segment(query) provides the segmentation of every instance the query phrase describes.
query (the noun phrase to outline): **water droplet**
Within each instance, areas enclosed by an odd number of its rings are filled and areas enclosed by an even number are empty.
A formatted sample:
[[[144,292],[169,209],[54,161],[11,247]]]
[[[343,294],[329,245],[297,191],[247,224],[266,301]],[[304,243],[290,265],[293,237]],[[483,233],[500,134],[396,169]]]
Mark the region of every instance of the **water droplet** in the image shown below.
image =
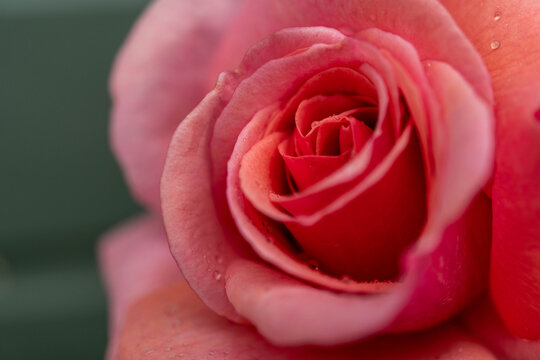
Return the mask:
[[[318,271],[319,269],[319,264],[317,260],[312,259],[308,261],[307,262],[308,266],[313,270]]]
[[[216,270],[216,271],[213,272],[213,276],[216,281],[218,281],[222,278],[222,274],[220,272]]]
[[[497,11],[494,13],[494,17],[493,20],[495,21],[499,21],[501,19],[502,15],[503,14],[499,11]]]
[[[172,350],[172,348],[173,347],[169,346],[164,350],[168,352]]]
[[[224,260],[222,256],[218,255],[215,256],[215,261],[219,264],[223,264]]]
[[[493,40],[490,44],[491,49],[495,50],[499,48],[500,46],[500,42],[497,40]]]

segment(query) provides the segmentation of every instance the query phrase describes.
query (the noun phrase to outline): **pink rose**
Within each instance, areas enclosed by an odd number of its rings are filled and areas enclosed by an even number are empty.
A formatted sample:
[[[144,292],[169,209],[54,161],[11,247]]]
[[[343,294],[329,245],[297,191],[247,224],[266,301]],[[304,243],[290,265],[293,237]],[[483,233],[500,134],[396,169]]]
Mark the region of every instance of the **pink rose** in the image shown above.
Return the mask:
[[[226,359],[419,359],[430,358],[453,359],[540,359],[540,334],[540,150],[540,2],[503,0],[314,1],[258,0],[240,1],[156,0],[141,19],[116,62],[111,85],[114,103],[112,129],[113,146],[136,198],[152,212],[107,234],[99,250],[111,301],[109,359],[221,358]]]

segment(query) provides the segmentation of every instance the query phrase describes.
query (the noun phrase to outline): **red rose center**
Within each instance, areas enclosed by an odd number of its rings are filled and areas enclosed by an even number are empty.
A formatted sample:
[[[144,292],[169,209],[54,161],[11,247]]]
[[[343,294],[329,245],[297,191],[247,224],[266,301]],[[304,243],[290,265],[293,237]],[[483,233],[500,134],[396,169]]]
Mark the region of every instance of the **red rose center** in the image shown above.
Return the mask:
[[[387,90],[377,86],[364,74],[351,68],[335,68],[321,72],[301,86],[285,104],[273,106],[278,110],[268,111],[267,124],[261,139],[243,158],[240,176],[244,193],[253,207],[249,216],[264,234],[295,258],[306,263],[310,268],[341,278],[363,281],[382,281],[395,280],[399,273],[399,259],[408,246],[417,238],[425,219],[426,209],[426,190],[422,154],[409,113],[401,98],[394,104],[381,100]],[[256,200],[255,191],[261,196],[261,191],[268,194],[261,200]]]

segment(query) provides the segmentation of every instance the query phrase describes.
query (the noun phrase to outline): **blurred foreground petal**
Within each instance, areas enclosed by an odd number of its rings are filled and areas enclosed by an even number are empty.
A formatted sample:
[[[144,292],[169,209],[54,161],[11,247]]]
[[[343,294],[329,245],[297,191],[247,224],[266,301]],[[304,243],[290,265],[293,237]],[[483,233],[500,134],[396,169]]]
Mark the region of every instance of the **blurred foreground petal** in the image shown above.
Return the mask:
[[[126,311],[132,302],[165,285],[182,277],[170,253],[164,230],[160,219],[149,216],[141,216],[118,227],[103,236],[99,245],[98,253],[102,272],[109,297],[109,335],[110,341],[107,353],[107,359],[111,360],[116,359],[117,335],[124,320]]]

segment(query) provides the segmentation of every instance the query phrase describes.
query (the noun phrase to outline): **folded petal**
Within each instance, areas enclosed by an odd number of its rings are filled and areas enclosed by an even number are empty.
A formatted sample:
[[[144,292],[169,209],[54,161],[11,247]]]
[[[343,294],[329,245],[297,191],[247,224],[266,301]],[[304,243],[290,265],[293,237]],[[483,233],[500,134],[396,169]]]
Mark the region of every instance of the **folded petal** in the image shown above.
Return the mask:
[[[116,60],[111,80],[111,91],[113,102],[111,133],[112,146],[134,195],[143,204],[159,212],[159,183],[169,142],[176,127],[210,89],[207,79],[212,56],[240,1],[230,0],[181,1],[173,0],[159,0],[152,3],[137,24]]]
[[[430,359],[451,360],[471,359],[480,360],[496,360],[491,352],[454,325],[433,329],[427,332],[408,335],[397,335],[381,337],[367,342],[340,348],[281,348],[268,343],[251,327],[232,323],[218,316],[205,307],[183,280],[161,289],[141,300],[131,307],[121,336],[118,360],[147,359],[183,359],[188,360],[211,359],[232,359],[245,360],[249,359],[330,360],[374,359],[381,360],[426,360]],[[326,329],[331,332],[336,329]]]
[[[443,0],[445,5],[481,54],[491,75],[496,106],[497,138],[496,170],[492,189],[493,209],[493,240],[491,270],[491,287],[494,304],[503,321],[514,335],[530,339],[540,339],[540,220],[540,192],[538,186],[540,174],[540,75],[540,3],[536,0],[489,0],[480,2],[463,0]]]
[[[175,262],[170,253],[163,226],[160,219],[150,216],[142,216],[127,222],[104,235],[100,241],[98,252],[101,269],[108,292],[110,317],[109,332],[109,344],[107,352],[107,359],[112,360],[116,359],[118,335],[124,321],[127,309],[136,300],[163,286],[179,279],[181,275]]]
[[[490,240],[490,201],[481,194],[463,217],[445,229],[444,234],[432,233],[423,233],[420,245],[410,252],[404,265],[407,276],[401,281],[388,288],[371,289],[372,283],[357,287],[357,291],[380,292],[376,295],[354,294],[349,292],[337,293],[313,287],[284,275],[269,267],[250,261],[236,261],[230,264],[225,274],[227,295],[237,311],[251,321],[265,337],[274,343],[288,345],[316,344],[321,345],[333,345],[355,340],[385,331],[404,331],[432,326],[456,313],[483,290],[487,275],[489,255],[485,250]],[[439,242],[434,250],[425,249],[434,242]]]

